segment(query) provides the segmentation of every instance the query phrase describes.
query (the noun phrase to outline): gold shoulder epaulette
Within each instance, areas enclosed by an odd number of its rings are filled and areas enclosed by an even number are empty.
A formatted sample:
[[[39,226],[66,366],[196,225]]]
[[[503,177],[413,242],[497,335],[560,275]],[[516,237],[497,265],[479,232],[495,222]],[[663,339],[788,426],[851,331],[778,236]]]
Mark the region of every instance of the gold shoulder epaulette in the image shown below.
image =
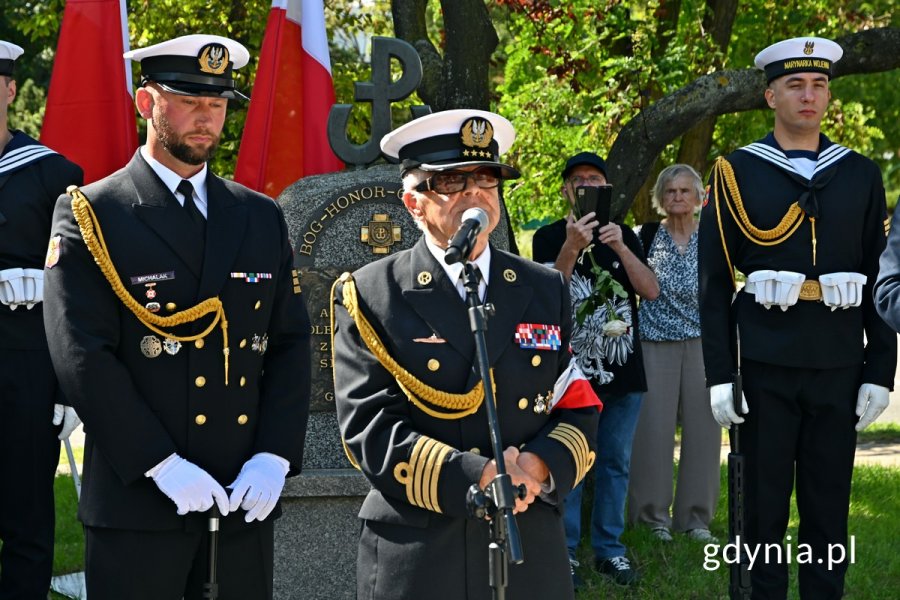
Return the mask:
[[[334,321],[333,310],[336,286],[343,283],[342,303],[356,324],[363,341],[382,366],[394,377],[398,385],[412,403],[428,415],[441,419],[459,419],[476,412],[485,398],[482,381],[465,394],[455,394],[436,389],[424,383],[399,364],[388,352],[386,347],[360,309],[354,280],[349,273],[344,273],[333,285],[331,291],[332,323],[332,352],[334,352]],[[492,371],[491,376],[492,388],[496,389]]]
[[[223,305],[218,297],[209,298],[192,307],[168,316],[160,316],[150,311],[139,303],[129,294],[117,273],[105,243],[99,222],[88,199],[77,186],[68,186],[67,193],[72,197],[72,211],[87,248],[117,297],[135,316],[146,327],[160,336],[183,342],[190,342],[204,338],[219,324],[223,335],[223,344],[225,385],[228,386],[229,349],[228,345],[227,324]],[[173,327],[196,321],[211,313],[215,316],[204,332],[188,336],[178,336],[160,329]]]

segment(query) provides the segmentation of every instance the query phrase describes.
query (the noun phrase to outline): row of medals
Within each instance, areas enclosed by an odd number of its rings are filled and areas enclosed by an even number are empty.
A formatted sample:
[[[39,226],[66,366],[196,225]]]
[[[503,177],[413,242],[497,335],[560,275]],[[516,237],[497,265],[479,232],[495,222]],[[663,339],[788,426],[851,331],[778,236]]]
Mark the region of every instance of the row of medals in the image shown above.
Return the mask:
[[[140,344],[140,348],[143,355],[148,358],[154,358],[160,356],[163,351],[172,356],[176,355],[182,347],[181,342],[175,339],[169,338],[165,338],[161,341],[157,336],[149,335],[142,338]],[[251,350],[262,355],[266,352],[268,342],[266,333],[261,336],[257,335],[252,336]]]
[[[148,358],[155,358],[164,352],[171,356],[175,356],[181,348],[181,342],[171,338],[165,338],[161,343],[156,335],[145,335],[141,341],[141,353]],[[143,284],[147,289],[145,294],[150,302],[144,305],[146,309],[153,313],[159,312],[160,306],[159,302],[152,301],[156,296],[156,282]],[[250,349],[264,355],[269,345],[269,337],[266,333],[262,335],[254,335]]]
[[[149,335],[142,338],[140,344],[140,348],[143,355],[148,358],[154,358],[160,356],[163,351],[172,356],[176,355],[182,347],[181,342],[175,339],[169,338],[165,338],[161,341],[155,336]],[[158,312],[161,308],[160,302],[153,301],[157,294],[154,288],[156,283],[145,283],[146,290],[145,295],[150,301],[144,307],[152,313]],[[267,333],[260,336],[255,334],[252,339],[251,350],[264,354],[267,348]]]

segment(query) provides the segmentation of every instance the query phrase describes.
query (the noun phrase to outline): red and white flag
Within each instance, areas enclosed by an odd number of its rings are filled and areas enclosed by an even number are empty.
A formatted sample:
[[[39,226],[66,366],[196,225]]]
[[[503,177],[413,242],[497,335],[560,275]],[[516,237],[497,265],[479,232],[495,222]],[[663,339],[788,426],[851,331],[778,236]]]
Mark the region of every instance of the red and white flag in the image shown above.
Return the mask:
[[[341,170],[344,165],[332,152],[327,137],[327,117],[335,99],[322,0],[273,0],[262,47],[236,167],[234,180],[274,198],[285,188],[302,177]]]
[[[83,169],[85,184],[100,179],[124,166],[130,159],[138,145],[135,109],[131,90],[132,82],[130,61],[123,59],[123,53],[129,49],[129,41],[126,0],[67,0],[60,31],[40,138],[41,143],[64,155]]]
[[[603,408],[603,404],[592,388],[590,383],[578,366],[573,356],[568,366],[559,377],[554,386],[552,398],[550,404],[550,410],[565,409],[573,409],[594,406],[601,412]]]

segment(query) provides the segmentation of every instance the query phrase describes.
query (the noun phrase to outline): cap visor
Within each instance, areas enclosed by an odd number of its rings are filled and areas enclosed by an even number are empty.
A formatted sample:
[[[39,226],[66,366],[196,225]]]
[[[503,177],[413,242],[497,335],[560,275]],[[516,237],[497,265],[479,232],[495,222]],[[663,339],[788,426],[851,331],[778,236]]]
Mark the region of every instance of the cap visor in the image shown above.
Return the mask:
[[[465,161],[461,162],[438,164],[429,164],[425,163],[421,164],[415,168],[425,171],[441,171],[454,170],[466,167],[479,166],[484,166],[496,168],[500,170],[502,179],[516,179],[521,177],[521,173],[516,169],[508,165],[501,163],[489,161]]]
[[[207,86],[195,84],[182,84],[174,85],[170,82],[164,83],[155,81],[156,84],[166,91],[174,94],[187,96],[216,97],[239,100],[249,100],[249,97],[234,88]]]

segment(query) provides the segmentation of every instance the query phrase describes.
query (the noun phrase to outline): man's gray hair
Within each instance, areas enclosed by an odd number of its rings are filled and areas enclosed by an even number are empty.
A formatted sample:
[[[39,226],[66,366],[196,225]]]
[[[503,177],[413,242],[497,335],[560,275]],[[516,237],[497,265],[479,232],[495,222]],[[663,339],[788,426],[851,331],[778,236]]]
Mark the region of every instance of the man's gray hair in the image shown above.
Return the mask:
[[[402,176],[403,186],[403,192],[409,192],[414,191],[415,187],[430,177],[433,173],[418,169],[410,169]]]
[[[410,169],[402,176],[403,188],[403,192],[413,192],[418,185],[429,178],[432,173],[419,169]],[[422,219],[417,218],[410,214],[416,225],[423,233],[426,232],[426,227]]]

